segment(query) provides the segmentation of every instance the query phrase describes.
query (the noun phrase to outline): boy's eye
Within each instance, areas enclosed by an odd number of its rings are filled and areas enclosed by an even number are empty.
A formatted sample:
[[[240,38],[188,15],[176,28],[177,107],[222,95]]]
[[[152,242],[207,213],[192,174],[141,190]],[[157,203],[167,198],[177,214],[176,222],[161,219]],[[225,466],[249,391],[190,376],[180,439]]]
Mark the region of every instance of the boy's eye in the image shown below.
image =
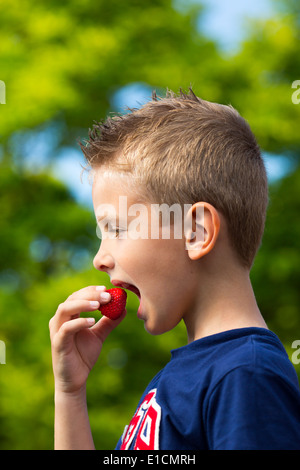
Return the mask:
[[[107,223],[103,226],[97,223],[97,227],[96,231],[98,238],[103,239],[107,238],[112,239],[117,239],[119,238],[122,233],[126,232],[126,230],[121,228],[112,226],[108,223]]]
[[[120,229],[118,228],[111,228],[110,230],[109,228],[109,233],[113,235],[114,235],[117,239],[120,233]]]
[[[108,226],[105,231],[109,233],[110,235],[110,237],[117,238],[119,238],[120,233],[124,231],[118,227]]]

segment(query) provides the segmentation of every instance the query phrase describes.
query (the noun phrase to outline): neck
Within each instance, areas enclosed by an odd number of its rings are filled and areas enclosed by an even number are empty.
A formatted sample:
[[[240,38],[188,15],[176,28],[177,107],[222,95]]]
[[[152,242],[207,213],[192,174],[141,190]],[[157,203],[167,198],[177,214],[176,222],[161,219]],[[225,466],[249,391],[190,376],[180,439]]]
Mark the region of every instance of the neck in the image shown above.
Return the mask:
[[[222,275],[218,281],[214,275],[213,281],[206,277],[205,282],[198,283],[202,286],[198,291],[192,307],[184,318],[188,336],[188,342],[207,336],[236,328],[255,327],[268,328],[258,308],[249,276],[249,272],[240,269],[231,272],[229,276]]]

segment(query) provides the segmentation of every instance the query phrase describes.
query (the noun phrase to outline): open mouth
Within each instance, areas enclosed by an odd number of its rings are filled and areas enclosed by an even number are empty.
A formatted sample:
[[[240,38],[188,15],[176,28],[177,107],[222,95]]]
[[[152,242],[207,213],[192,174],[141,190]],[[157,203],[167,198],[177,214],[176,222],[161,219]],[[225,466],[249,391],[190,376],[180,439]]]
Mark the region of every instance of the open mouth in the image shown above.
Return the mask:
[[[138,288],[135,286],[131,284],[123,282],[123,281],[116,280],[112,280],[111,282],[114,286],[123,288],[131,291],[135,294],[136,294],[139,299],[141,298],[140,292]]]

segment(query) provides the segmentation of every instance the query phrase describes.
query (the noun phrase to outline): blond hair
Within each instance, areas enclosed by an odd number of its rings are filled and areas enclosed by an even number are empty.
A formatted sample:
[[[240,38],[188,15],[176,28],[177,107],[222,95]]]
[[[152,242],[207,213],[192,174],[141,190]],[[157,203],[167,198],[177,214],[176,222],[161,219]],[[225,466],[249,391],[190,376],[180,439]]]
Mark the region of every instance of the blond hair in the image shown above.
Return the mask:
[[[126,114],[109,117],[105,122],[95,124],[89,131],[89,139],[80,145],[90,168],[96,168],[105,165],[114,170],[134,176],[144,190],[145,199],[151,202],[171,204],[193,204],[202,200],[211,204],[226,218],[231,243],[244,267],[251,268],[256,253],[260,245],[263,234],[268,200],[268,186],[265,168],[259,147],[249,125],[233,107],[206,101],[199,98],[190,89],[188,94],[181,92],[178,96],[169,91],[165,98],[159,98],[153,93],[152,100],[139,109],[133,110]]]

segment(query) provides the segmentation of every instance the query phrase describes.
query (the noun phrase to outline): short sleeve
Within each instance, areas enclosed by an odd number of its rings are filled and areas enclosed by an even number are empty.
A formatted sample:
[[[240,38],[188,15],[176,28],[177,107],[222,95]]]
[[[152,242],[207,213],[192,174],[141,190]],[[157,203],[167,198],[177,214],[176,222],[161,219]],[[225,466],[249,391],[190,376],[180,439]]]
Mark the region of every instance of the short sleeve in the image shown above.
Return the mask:
[[[284,380],[281,376],[265,370],[258,371],[250,367],[239,367],[227,373],[215,387],[210,396],[206,416],[206,425],[209,449],[217,450],[300,450],[300,406],[299,389],[292,383]]]

